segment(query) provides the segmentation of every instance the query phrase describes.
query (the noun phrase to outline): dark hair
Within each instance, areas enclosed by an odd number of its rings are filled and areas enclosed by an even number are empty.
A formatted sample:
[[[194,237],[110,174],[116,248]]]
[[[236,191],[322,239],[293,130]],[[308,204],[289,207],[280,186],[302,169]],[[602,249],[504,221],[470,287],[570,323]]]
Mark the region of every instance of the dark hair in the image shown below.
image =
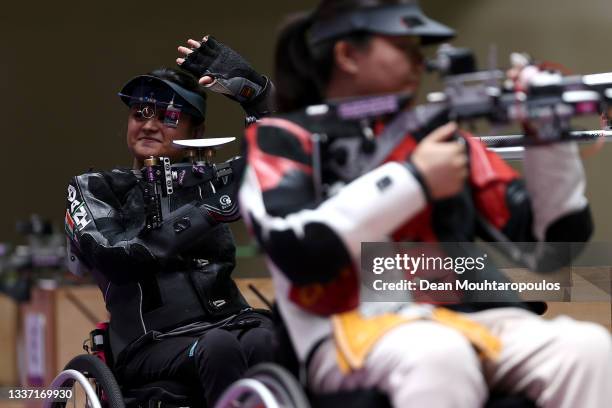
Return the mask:
[[[207,96],[206,92],[202,86],[198,84],[198,79],[192,74],[173,68],[159,68],[152,71],[147,74],[158,78],[172,82],[189,91],[196,93],[206,100]],[[192,121],[195,126],[203,123],[204,119],[198,118],[192,116]]]
[[[334,64],[334,56],[333,51],[335,43],[340,39],[348,41],[357,46],[367,46],[371,37],[371,33],[363,32],[357,32],[324,42],[311,49],[307,43],[307,35],[308,31],[315,21],[323,21],[332,19],[341,14],[357,9],[392,4],[400,4],[406,0],[322,0],[314,12],[293,14],[281,27],[275,53],[275,80],[278,111],[285,112],[299,109],[312,104],[320,103],[323,98],[323,91],[329,82]]]

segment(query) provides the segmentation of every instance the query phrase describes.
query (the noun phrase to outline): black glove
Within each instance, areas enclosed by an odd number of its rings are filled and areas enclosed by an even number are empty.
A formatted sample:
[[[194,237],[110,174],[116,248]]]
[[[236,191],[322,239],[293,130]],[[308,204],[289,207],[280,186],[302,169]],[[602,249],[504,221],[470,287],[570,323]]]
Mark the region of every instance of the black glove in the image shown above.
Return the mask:
[[[210,76],[214,78],[214,82],[208,86],[211,90],[225,95],[231,99],[238,101],[249,115],[260,116],[270,112],[268,100],[272,86],[270,82],[265,76],[258,74],[243,57],[231,48],[209,36],[207,41],[203,41],[200,46],[187,56],[180,67],[200,78],[204,76]]]

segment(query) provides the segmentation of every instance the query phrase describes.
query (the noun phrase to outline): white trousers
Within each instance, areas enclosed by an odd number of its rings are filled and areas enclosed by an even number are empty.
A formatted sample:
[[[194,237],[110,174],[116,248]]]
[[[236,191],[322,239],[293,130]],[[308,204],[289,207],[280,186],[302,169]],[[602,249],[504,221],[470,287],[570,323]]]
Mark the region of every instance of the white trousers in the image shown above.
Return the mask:
[[[335,350],[332,340],[325,341],[314,355],[309,368],[310,387],[316,392],[329,392],[362,388],[377,388],[388,395],[394,407],[463,408],[482,408],[488,397],[489,389],[524,394],[543,408],[612,408],[612,338],[607,330],[596,324],[576,321],[564,316],[548,321],[519,308],[499,308],[468,314],[470,318],[484,325],[503,342],[501,357],[494,362],[481,362],[469,342],[455,330],[430,321],[420,321],[404,324],[387,333],[374,347],[367,358],[363,369],[344,376],[337,367]]]

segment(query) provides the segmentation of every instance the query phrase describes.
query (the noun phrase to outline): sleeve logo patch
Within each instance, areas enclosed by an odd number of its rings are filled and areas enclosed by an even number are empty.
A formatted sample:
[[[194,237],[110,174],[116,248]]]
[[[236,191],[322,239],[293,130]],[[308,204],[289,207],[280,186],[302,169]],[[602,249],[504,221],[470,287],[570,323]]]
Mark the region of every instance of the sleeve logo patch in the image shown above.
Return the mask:
[[[77,191],[73,185],[69,185],[67,199],[70,204],[70,210],[67,210],[65,222],[66,231],[73,236],[74,232],[74,227],[76,224],[79,232],[91,222],[91,219],[83,202],[79,201],[77,198]]]
[[[392,182],[391,178],[387,176],[384,177],[376,182],[376,185],[377,187],[381,192],[385,190],[390,186],[391,186]]]

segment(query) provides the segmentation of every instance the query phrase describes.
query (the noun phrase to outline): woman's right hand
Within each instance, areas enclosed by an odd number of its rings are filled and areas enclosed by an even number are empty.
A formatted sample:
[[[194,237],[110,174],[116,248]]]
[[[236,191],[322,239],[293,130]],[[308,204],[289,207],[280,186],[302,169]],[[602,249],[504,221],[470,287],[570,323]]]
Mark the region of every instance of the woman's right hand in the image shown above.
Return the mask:
[[[178,46],[178,52],[183,55],[175,60],[179,66],[199,78],[199,83],[207,87],[212,91],[221,93],[232,99],[237,101],[245,107],[253,103],[268,89],[268,79],[256,71],[245,58],[233,49],[211,36],[206,36],[200,41],[189,39],[186,44],[190,47]]]
[[[178,52],[183,56],[176,59],[176,63],[180,66],[184,63],[185,59],[196,49],[200,48],[202,44],[208,40],[208,34],[201,39],[203,40],[197,41],[192,39],[188,39],[187,42],[188,47],[182,46],[178,46]],[[214,78],[209,75],[205,75],[200,77],[198,81],[200,85],[207,86],[214,82]]]
[[[457,124],[451,122],[434,130],[419,143],[410,159],[412,163],[421,174],[429,190],[430,195],[433,200],[438,200],[448,198],[457,194],[463,189],[468,172],[468,162],[465,143],[449,140],[457,130]]]

